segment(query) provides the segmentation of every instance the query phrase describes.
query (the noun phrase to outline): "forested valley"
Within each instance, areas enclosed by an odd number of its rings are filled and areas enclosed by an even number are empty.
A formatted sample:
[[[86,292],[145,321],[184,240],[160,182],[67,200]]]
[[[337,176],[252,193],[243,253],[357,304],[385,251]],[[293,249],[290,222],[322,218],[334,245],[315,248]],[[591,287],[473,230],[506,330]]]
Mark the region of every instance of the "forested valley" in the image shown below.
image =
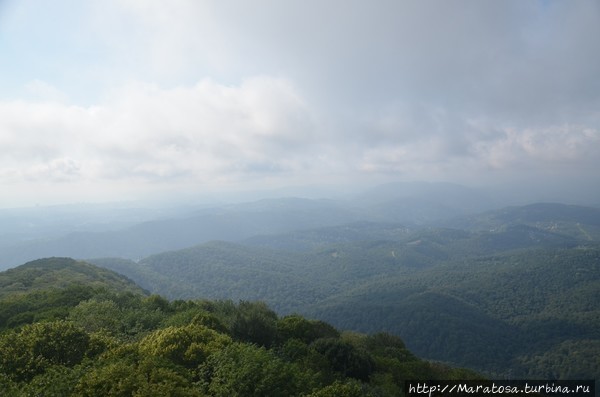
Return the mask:
[[[267,200],[210,208],[169,211],[142,222],[147,211],[120,210],[117,223],[97,223],[108,216],[103,208],[81,227],[80,209],[58,208],[47,220],[61,219],[61,229],[51,233],[1,213],[11,224],[5,227],[0,253],[4,272],[0,273],[1,383],[6,395],[34,395],[44,388],[57,395],[144,395],[164,387],[163,395],[237,395],[268,395],[399,395],[405,379],[510,378],[547,379],[600,379],[600,210],[592,207],[545,203],[496,208],[471,192],[440,195],[445,201],[387,197],[381,191],[353,202],[298,199]]]
[[[293,396],[400,396],[406,379],[481,379],[480,375],[468,370],[422,360],[409,351],[399,337],[381,332],[368,335],[354,332],[342,332],[325,322],[306,318],[296,314],[279,316],[263,302],[220,300],[168,300],[158,295],[150,295],[126,278],[110,271],[67,258],[51,258],[31,262],[0,274],[0,327],[0,394],[8,396]]]
[[[297,313],[329,322],[338,328],[369,333],[385,331],[401,337],[418,356],[475,369],[493,377],[574,378],[594,378],[600,375],[600,257],[598,210],[541,204],[488,213],[469,219],[464,218],[434,227],[408,227],[402,224],[362,222],[274,235],[252,237],[236,243],[213,241],[189,248],[152,255],[137,262],[115,258],[90,259],[94,263],[127,275],[145,288],[173,299],[187,299],[200,296],[215,299],[244,299],[265,301],[280,314]]]

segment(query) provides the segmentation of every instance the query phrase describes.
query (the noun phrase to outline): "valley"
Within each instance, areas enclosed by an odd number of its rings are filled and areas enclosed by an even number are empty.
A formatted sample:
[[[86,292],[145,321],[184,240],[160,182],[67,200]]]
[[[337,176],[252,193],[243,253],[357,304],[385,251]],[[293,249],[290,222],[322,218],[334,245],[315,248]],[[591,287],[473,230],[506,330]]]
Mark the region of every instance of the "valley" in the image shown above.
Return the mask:
[[[426,207],[446,208],[445,215],[435,220],[421,216],[414,198],[379,195],[366,204],[366,196],[354,201],[276,199],[194,210],[193,215],[156,219],[113,231],[73,232],[53,239],[28,243],[27,255],[75,257],[126,276],[147,291],[174,300],[204,299],[265,302],[281,316],[296,314],[325,321],[341,329],[365,333],[387,332],[401,337],[409,349],[420,357],[474,370],[495,378],[510,376],[536,378],[599,378],[600,368],[595,359],[600,353],[600,210],[592,207],[547,203],[503,207],[475,213],[447,202],[435,202],[430,195],[422,200]],[[401,202],[407,215],[397,211]]]

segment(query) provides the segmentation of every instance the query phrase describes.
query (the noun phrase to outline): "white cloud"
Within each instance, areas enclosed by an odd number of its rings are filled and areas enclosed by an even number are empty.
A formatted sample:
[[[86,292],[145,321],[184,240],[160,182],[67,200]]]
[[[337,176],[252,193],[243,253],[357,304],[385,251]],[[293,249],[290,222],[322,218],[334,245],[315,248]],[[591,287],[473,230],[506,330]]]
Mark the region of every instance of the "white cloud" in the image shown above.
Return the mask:
[[[210,80],[204,80],[193,86],[164,89],[148,84],[132,84],[113,94],[113,102],[86,108],[53,103],[13,102],[0,104],[0,135],[5,169],[21,169],[28,179],[61,179],[65,178],[146,180],[178,178],[202,181],[226,177],[241,178],[248,168],[267,173],[282,170],[292,172],[301,171],[302,163],[298,158],[305,155],[314,138],[314,127],[310,112],[290,83],[282,79],[261,76],[247,80],[238,86],[224,86]]]
[[[515,127],[497,127],[497,120],[463,118],[444,109],[396,103],[369,119],[363,119],[355,130],[341,133],[319,117],[289,80],[267,76],[256,76],[234,86],[205,79],[189,87],[162,88],[155,84],[133,83],[112,92],[105,103],[88,107],[72,106],[60,103],[15,101],[0,103],[1,183],[14,183],[20,180],[43,183],[116,185],[129,183],[132,190],[146,188],[151,185],[174,186],[201,184],[216,187],[232,184],[327,180],[339,177],[363,178],[372,175],[390,175],[411,179],[477,179],[488,170],[510,171],[552,169],[570,163],[596,163],[596,149],[600,144],[600,132],[592,126],[578,125]]]
[[[130,187],[179,184],[302,183],[345,177],[359,179],[378,175],[447,180],[462,178],[489,181],[494,171],[516,176],[546,170],[582,173],[595,180],[600,128],[600,81],[596,75],[600,67],[600,21],[597,1],[422,2],[281,1],[107,0],[78,3],[26,0],[12,3],[3,16],[1,51],[12,61],[0,66],[0,183],[26,181],[61,181],[62,186],[80,183]]]
[[[500,135],[492,141],[475,142],[475,147],[481,161],[494,168],[503,168],[508,167],[516,170],[520,167],[527,166],[553,169],[566,163],[580,163],[597,162],[597,149],[600,145],[600,130],[580,125],[564,125],[522,129],[508,128],[502,131]]]

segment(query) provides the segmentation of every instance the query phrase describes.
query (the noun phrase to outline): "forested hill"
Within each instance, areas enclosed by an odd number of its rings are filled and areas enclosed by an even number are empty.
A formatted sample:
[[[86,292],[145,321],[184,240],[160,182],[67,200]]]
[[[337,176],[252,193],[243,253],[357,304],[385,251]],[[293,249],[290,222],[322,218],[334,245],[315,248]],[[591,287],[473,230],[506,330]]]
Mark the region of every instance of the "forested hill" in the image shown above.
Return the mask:
[[[600,378],[600,312],[600,236],[598,229],[597,209],[556,204],[534,204],[444,220],[435,225],[407,225],[393,221],[384,222],[362,221],[298,230],[286,223],[283,232],[249,237],[236,242],[212,241],[177,250],[158,253],[136,261],[120,258],[92,259],[88,261],[127,276],[149,292],[171,299],[224,299],[265,302],[280,316],[296,313],[326,322],[341,329],[372,333],[384,331],[400,336],[410,350],[420,357],[475,369],[496,377],[513,376],[540,378]],[[82,299],[89,299],[96,289],[71,285],[62,290],[29,290],[29,285],[15,278],[3,288],[18,305],[5,305],[0,314],[5,327],[9,328],[34,321],[62,316]],[[314,210],[323,215],[332,203],[278,200],[243,206],[243,212],[258,221],[263,211],[269,221],[279,225]],[[61,310],[33,304],[42,295],[47,302],[63,302]],[[238,207],[220,214],[220,220],[239,219]],[[34,288],[54,279],[47,275],[30,284]],[[85,280],[80,270],[75,279]]]
[[[26,293],[53,288],[66,288],[83,285],[93,288],[105,288],[116,291],[140,293],[142,289],[125,276],[106,269],[97,267],[85,262],[74,260],[70,258],[47,258],[29,262],[21,266],[0,273],[0,298],[17,293]]]
[[[498,230],[519,225],[524,225],[586,241],[600,241],[600,209],[555,203],[537,203],[529,205],[510,207],[468,216],[459,217],[442,222],[443,226],[467,230]]]
[[[63,318],[69,310],[81,301],[103,292],[114,293],[146,294],[146,292],[129,279],[115,272],[86,263],[68,258],[49,258],[36,260],[15,268],[0,273],[0,330],[10,328],[35,321]]]
[[[100,259],[92,261],[125,274],[149,290],[175,298],[202,297],[264,300],[281,314],[296,312],[329,322],[338,327],[365,332],[387,331],[401,336],[409,348],[421,356],[483,371],[502,377],[507,375],[539,378],[600,377],[597,357],[600,353],[599,315],[600,299],[600,247],[594,233],[594,219],[575,218],[572,222],[566,217],[552,221],[547,215],[548,205],[532,206],[538,214],[526,214],[526,209],[514,208],[481,215],[481,221],[494,218],[497,226],[462,230],[447,227],[407,228],[400,224],[366,222],[250,238],[240,243],[212,242],[147,257],[137,263],[119,259]],[[577,207],[577,213],[592,213],[596,210]],[[568,211],[573,208],[557,206]]]
[[[327,323],[294,315],[280,317],[263,303],[243,301],[178,300],[169,301],[157,295],[149,295],[116,273],[67,258],[49,258],[35,261],[0,274],[3,292],[0,302],[0,395],[13,396],[47,395],[58,396],[129,396],[133,395],[210,396],[389,396],[401,395],[406,379],[456,379],[481,378],[473,372],[421,360],[410,352],[399,337],[387,333],[363,334],[339,331]]]

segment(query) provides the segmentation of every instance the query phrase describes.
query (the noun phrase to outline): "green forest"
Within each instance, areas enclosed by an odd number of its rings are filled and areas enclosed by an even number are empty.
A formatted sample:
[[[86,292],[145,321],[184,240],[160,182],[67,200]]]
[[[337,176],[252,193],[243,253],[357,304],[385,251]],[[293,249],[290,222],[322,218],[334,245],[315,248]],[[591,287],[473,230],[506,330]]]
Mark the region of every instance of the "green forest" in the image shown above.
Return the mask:
[[[409,228],[400,224],[366,222],[255,237],[237,243],[215,241],[150,256],[138,261],[111,258],[91,259],[93,263],[126,275],[148,290],[171,299],[203,298],[264,301],[280,315],[296,313],[328,322],[341,329],[367,333],[385,332],[402,337],[409,349],[421,357],[475,370],[495,378],[512,376],[545,379],[600,378],[600,247],[598,210],[579,207],[540,204],[526,207],[516,207],[448,221],[446,226]]]
[[[403,381],[410,379],[481,379],[480,375],[468,370],[422,360],[409,351],[400,337],[387,333],[366,334],[340,331],[327,323],[294,314],[279,316],[263,302],[220,300],[168,300],[158,295],[150,295],[125,277],[83,262],[65,258],[50,258],[31,262],[0,274],[0,309],[0,394],[8,396],[395,396],[403,394]]]
[[[394,222],[359,222],[250,237],[237,241],[211,241],[134,260],[110,257],[74,260],[58,257],[36,260],[0,273],[1,382],[8,395],[146,395],[159,383],[174,388],[170,395],[248,395],[248,376],[270,379],[255,390],[264,395],[399,395],[406,379],[445,379],[483,376],[490,379],[600,379],[600,211],[581,207],[542,204],[511,208],[454,219],[432,226],[410,227]],[[108,378],[123,379],[123,391],[102,389]],[[281,373],[291,380],[271,390]],[[61,390],[51,394],[39,394],[42,388]],[[61,336],[77,338],[60,345]],[[96,391],[83,393],[87,386]]]

